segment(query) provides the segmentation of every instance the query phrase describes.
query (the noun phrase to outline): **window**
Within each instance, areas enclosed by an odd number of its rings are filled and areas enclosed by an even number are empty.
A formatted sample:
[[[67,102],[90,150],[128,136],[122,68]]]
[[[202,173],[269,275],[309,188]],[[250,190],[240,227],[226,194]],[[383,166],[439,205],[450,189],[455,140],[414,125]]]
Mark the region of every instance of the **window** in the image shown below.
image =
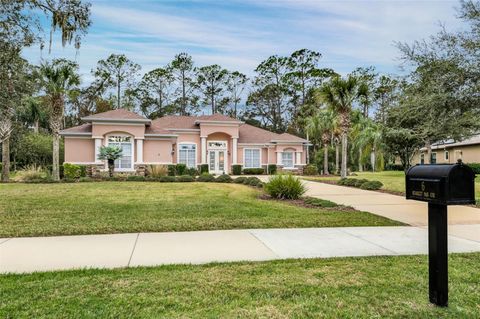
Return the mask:
[[[244,149],[244,167],[247,168],[259,168],[261,167],[260,158],[260,149]]]
[[[431,155],[431,159],[430,164],[436,164],[436,160],[437,156],[436,158],[437,153],[433,153],[432,151]]]
[[[122,149],[122,158],[115,160],[115,170],[121,171],[122,170],[133,170],[133,146],[131,137],[127,136],[108,136],[108,146],[116,146]]]
[[[420,156],[420,164],[422,164],[423,165],[425,161],[425,159],[424,161],[425,155],[422,153]]]
[[[449,159],[449,151],[445,151],[445,160],[448,161]]]
[[[293,152],[283,152],[282,155],[282,163],[284,168],[292,168],[294,167]]]
[[[183,164],[190,168],[195,168],[196,166],[196,145],[194,144],[181,144],[179,145],[178,158],[178,163]]]

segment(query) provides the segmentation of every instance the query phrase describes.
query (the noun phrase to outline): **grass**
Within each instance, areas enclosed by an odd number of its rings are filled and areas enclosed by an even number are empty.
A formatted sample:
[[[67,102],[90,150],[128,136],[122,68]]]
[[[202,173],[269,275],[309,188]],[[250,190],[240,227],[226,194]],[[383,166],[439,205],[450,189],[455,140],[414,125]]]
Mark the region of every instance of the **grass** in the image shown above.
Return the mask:
[[[385,185],[381,188],[388,191],[395,192],[401,194],[405,194],[405,175],[403,171],[384,171],[380,172],[355,172],[356,176],[352,176],[353,178],[373,180],[377,180],[383,183]],[[309,180],[328,181],[335,181],[339,180],[339,176],[315,177],[309,177],[304,178]],[[480,201],[480,176],[476,176],[475,189],[477,202]]]
[[[0,276],[0,317],[6,318],[333,318],[478,318],[480,311],[480,278],[478,272],[480,253],[449,255],[450,289],[449,308],[436,307],[428,303],[428,264],[426,256],[371,257],[272,261],[255,263],[212,264],[196,266],[184,265],[108,270],[85,270]]]
[[[277,228],[401,225],[401,223],[365,212],[349,211],[333,208],[306,208],[280,201],[263,200],[258,198],[260,191],[251,187],[234,184],[200,183],[113,182],[112,182],[91,183],[31,184],[0,184],[0,237],[117,233],[208,230],[220,229]]]

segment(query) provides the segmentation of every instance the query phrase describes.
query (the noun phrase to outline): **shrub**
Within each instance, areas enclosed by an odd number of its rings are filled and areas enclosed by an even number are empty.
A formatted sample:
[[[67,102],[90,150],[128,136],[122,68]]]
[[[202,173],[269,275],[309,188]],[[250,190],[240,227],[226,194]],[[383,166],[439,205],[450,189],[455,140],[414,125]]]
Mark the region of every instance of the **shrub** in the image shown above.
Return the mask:
[[[243,184],[253,186],[258,186],[262,184],[261,180],[256,177],[249,177],[244,180]]]
[[[356,179],[353,181],[353,185],[351,186],[358,187],[362,187],[360,186],[367,182],[369,181],[366,179]]]
[[[234,164],[236,165],[232,165],[232,174],[235,175],[241,175],[242,173],[242,165]]]
[[[176,176],[176,165],[169,165],[168,164],[167,169],[168,176]]]
[[[227,174],[223,174],[219,176],[215,179],[216,182],[223,183],[230,183],[232,182],[232,178]]]
[[[180,175],[182,176],[178,176],[176,179],[177,182],[194,182],[195,180],[193,176],[187,175]]]
[[[14,178],[15,181],[26,182],[38,182],[47,181],[49,178],[49,174],[43,169],[39,166],[34,165],[30,165],[25,168],[25,169],[17,171]]]
[[[247,178],[248,177],[240,176],[233,180],[233,182],[239,184],[243,184]]]
[[[148,165],[146,170],[147,176],[150,176],[154,178],[158,178],[163,176],[167,176],[168,174],[168,167],[165,165]]]
[[[82,170],[80,166],[78,165],[68,163],[64,163],[63,165],[64,173],[64,175],[63,173],[65,179],[75,180],[81,177]]]
[[[277,165],[275,164],[268,164],[267,167],[267,173],[271,175],[275,175],[277,172]]]
[[[187,168],[186,164],[177,164],[176,167],[176,175],[181,176],[186,175],[186,172]]]
[[[265,185],[265,190],[268,194],[274,198],[281,199],[297,199],[305,193],[306,189],[305,187],[299,179],[289,174],[290,175],[277,175],[270,177],[269,181]]]
[[[368,190],[376,190],[380,189],[383,185],[380,181],[368,181],[364,183],[360,186],[361,189]]]
[[[264,174],[264,169],[262,168],[244,168],[243,171],[244,174],[249,175],[257,175]]]
[[[473,170],[475,174],[480,174],[480,163],[468,163],[467,165]]]
[[[126,180],[129,181],[145,181],[145,177],[144,176],[134,175],[129,175],[131,176],[127,176]]]
[[[337,182],[338,185],[351,186],[355,186],[357,179],[351,178],[343,178]]]
[[[199,166],[199,173],[202,174],[207,173],[208,175],[209,171],[209,167],[208,164],[202,164],[200,165]]]
[[[20,136],[18,140],[11,144],[12,148],[12,151],[15,150],[15,156],[18,166],[23,167],[34,165],[46,168],[53,162],[52,156],[53,152],[52,135],[48,134],[28,132]],[[61,139],[59,152],[61,164],[64,160],[64,146],[63,139]]]
[[[169,176],[170,175],[166,176],[162,176],[157,180],[160,182],[175,182],[176,180],[174,176]]]
[[[310,197],[306,197],[304,200],[305,203],[313,206],[324,207],[336,207],[339,205],[335,203],[330,201],[318,198]]]
[[[94,180],[92,178],[88,177],[80,177],[79,180],[79,182],[93,182]]]
[[[305,167],[303,171],[303,175],[318,175],[318,168],[314,165],[310,164],[306,166]]]
[[[202,173],[197,179],[198,182],[214,182],[215,180],[215,179],[214,175],[207,173]]]
[[[404,170],[404,166],[400,164],[391,164],[389,163],[385,165],[385,170],[388,171],[402,171]]]
[[[186,172],[186,175],[194,176],[194,177],[198,175],[198,170],[194,168],[187,168],[185,174]]]

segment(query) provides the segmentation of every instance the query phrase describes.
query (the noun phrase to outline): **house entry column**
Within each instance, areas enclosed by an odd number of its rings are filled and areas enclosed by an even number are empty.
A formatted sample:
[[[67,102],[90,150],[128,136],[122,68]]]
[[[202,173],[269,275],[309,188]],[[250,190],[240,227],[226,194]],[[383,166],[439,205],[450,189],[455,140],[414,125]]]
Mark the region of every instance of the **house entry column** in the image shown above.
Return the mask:
[[[299,152],[296,152],[296,159],[295,163],[296,165],[301,164],[301,154],[303,153]]]
[[[136,163],[138,164],[143,163],[143,139],[137,139],[136,142]]]
[[[201,164],[207,164],[207,137],[201,137]]]
[[[238,138],[232,138],[232,164],[234,165],[238,164],[237,153],[238,145],[237,147]]]
[[[277,152],[277,163],[275,164],[280,165],[282,164],[282,152]]]
[[[98,159],[99,154],[101,146],[102,146],[102,142],[103,138],[95,138],[95,159],[95,163],[102,163],[102,161]]]

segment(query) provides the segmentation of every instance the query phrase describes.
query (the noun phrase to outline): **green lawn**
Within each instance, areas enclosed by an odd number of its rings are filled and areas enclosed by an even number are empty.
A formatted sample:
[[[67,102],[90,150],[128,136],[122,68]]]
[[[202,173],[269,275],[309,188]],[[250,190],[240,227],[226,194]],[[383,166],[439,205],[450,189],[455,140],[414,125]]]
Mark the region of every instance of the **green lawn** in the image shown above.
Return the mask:
[[[115,182],[95,182],[90,183],[36,184],[0,184],[0,237],[34,236],[109,233],[175,231],[226,229],[315,227],[398,225],[401,224],[373,214],[337,208],[305,208],[282,202],[257,199],[260,191],[250,187],[235,184],[201,183]]]
[[[390,191],[405,194],[405,175],[403,171],[384,171],[382,172],[355,172],[356,176],[350,176],[353,178],[364,178],[370,180],[377,180],[383,183],[384,185],[382,189]],[[339,176],[321,177],[309,177],[311,176],[305,178],[307,179],[325,181],[334,181],[339,180]],[[476,179],[475,188],[477,201],[480,201],[480,176],[477,176]]]
[[[375,257],[273,261],[257,263],[213,264],[198,266],[183,265],[112,270],[88,270],[0,276],[0,318],[387,318],[478,318],[480,311],[480,278],[478,269],[480,254],[450,254],[449,261],[450,300],[448,309],[436,307],[428,303],[428,270],[427,256]]]

